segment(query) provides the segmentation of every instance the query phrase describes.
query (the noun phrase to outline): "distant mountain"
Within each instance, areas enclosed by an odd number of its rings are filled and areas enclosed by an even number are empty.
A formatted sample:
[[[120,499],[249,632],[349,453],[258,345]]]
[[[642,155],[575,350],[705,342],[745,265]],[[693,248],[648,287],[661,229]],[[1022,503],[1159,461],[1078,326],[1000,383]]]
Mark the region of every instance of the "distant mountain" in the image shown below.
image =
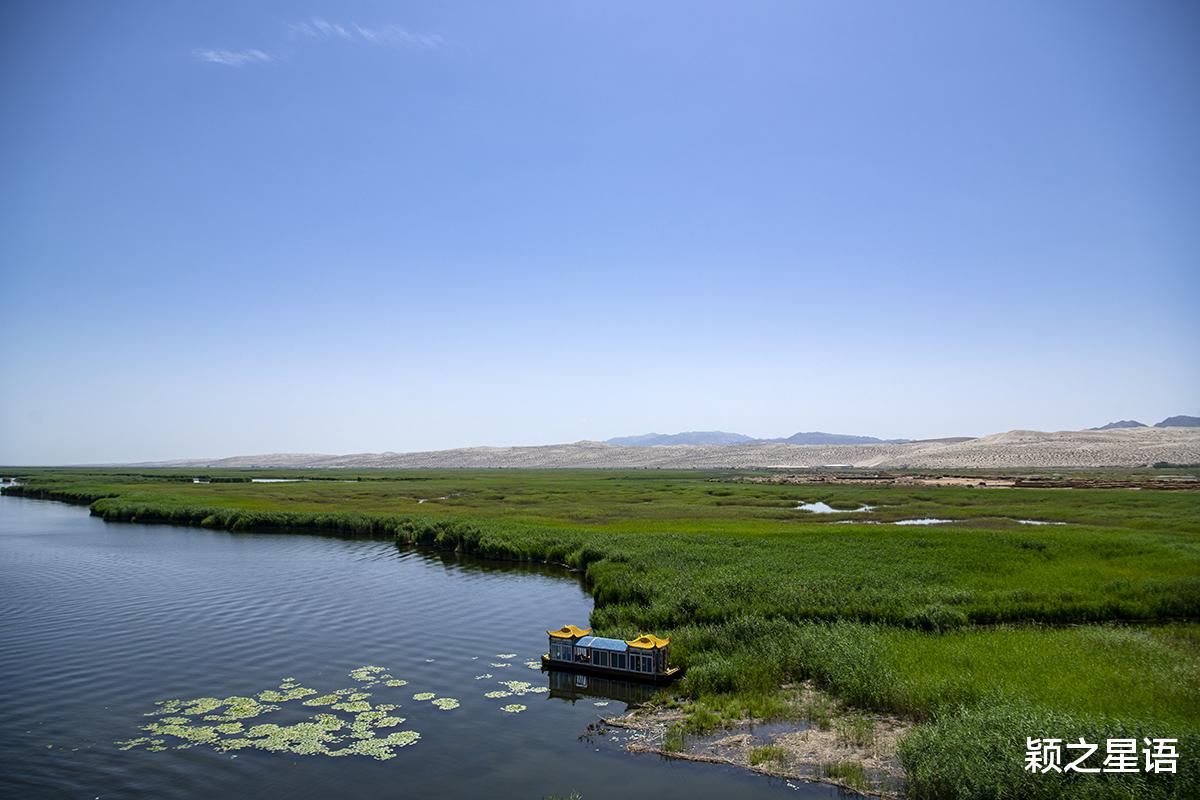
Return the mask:
[[[759,441],[743,434],[720,431],[691,431],[674,434],[665,434],[651,433],[640,435],[613,438],[606,440],[605,444],[624,446],[644,447],[662,445],[727,445],[755,443]]]
[[[1200,427],[1151,427],[1142,429],[1044,432],[1018,430],[962,441],[942,439],[901,444],[827,445],[736,444],[727,446],[656,448],[586,442],[520,447],[480,447],[428,452],[327,455],[278,454],[165,462],[135,465],[189,469],[228,468],[345,469],[568,469],[745,469],[766,468],[803,470],[837,463],[872,469],[909,467],[927,469],[1058,469],[1068,467],[1142,467],[1157,463],[1200,464]]]
[[[1184,415],[1177,415],[1165,419],[1153,426],[1157,428],[1176,427],[1200,427],[1200,417]]]
[[[1120,421],[1111,422],[1099,427],[1092,428],[1089,430],[1102,430],[1149,427],[1145,424],[1134,420],[1118,420]]]
[[[824,433],[825,432],[798,432],[786,438],[780,439],[764,440],[765,442],[810,445],[894,444],[907,442],[907,439],[896,439],[886,440],[868,436]]]
[[[801,432],[785,438],[774,438],[762,439],[750,437],[743,434],[720,431],[694,431],[674,434],[664,434],[652,433],[635,436],[617,437],[606,440],[606,444],[623,446],[644,447],[666,445],[718,445],[723,446],[745,444],[801,444],[806,445],[887,444],[904,443],[906,439],[885,440],[874,437],[816,432]]]

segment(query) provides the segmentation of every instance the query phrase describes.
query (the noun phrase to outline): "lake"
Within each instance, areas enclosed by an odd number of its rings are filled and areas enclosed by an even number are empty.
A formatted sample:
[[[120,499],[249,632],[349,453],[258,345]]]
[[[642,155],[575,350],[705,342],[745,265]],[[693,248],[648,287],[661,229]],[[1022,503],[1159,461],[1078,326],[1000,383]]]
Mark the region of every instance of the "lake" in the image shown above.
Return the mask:
[[[556,568],[509,565],[399,548],[390,542],[297,535],[227,533],[194,528],[105,523],[78,506],[0,496],[0,773],[0,794],[13,797],[302,798],[399,796],[454,798],[536,798],[580,792],[585,799],[642,796],[703,798],[837,797],[833,787],[789,783],[717,765],[696,764],[625,752],[616,731],[588,736],[589,725],[639,699],[639,687],[621,684],[576,688],[574,675],[544,673],[525,665],[545,651],[547,628],[586,623],[593,603],[576,576]],[[316,714],[335,727],[321,754],[299,755],[283,733],[279,750],[222,747],[139,729],[146,724],[183,724],[242,732],[258,725],[311,725]],[[358,754],[328,755],[354,744],[363,719],[358,702],[376,709],[374,736],[414,742],[392,748],[386,761]],[[269,697],[236,719],[195,699],[254,698]],[[219,742],[239,739],[238,733],[221,733]],[[226,718],[205,721],[205,712]]]

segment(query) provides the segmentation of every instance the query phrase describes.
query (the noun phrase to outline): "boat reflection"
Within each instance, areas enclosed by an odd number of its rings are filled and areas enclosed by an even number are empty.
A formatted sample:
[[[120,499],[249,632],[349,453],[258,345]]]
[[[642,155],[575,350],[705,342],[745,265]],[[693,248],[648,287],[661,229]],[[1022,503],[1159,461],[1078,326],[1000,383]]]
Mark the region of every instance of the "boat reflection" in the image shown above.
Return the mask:
[[[573,703],[582,699],[603,699],[614,700],[631,705],[641,704],[652,698],[661,689],[649,684],[581,673],[550,669],[546,671],[548,678],[550,691],[549,696]]]

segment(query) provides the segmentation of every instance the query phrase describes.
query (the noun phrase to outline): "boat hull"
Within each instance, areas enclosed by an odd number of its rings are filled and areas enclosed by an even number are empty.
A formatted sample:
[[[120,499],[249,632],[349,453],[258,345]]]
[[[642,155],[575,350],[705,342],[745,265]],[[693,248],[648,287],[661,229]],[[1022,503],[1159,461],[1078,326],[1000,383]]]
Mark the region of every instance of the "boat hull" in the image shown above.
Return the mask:
[[[577,672],[625,680],[661,685],[669,684],[682,675],[682,670],[678,667],[671,667],[666,673],[648,673],[627,671],[598,666],[584,662],[555,661],[550,659],[548,654],[542,654],[541,658],[542,670],[556,670]]]

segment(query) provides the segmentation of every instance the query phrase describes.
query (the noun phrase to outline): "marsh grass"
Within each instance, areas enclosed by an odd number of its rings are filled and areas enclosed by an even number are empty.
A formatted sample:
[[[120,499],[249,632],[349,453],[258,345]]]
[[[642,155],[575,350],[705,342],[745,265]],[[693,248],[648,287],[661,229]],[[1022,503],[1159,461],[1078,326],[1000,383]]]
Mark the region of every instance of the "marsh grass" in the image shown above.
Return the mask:
[[[837,720],[836,726],[838,742],[861,748],[865,748],[873,746],[876,740],[876,725],[874,720],[857,714],[851,714]]]
[[[667,752],[682,752],[686,747],[685,725],[679,723],[674,723],[665,730],[663,740],[663,749]]]
[[[945,713],[928,725],[919,726],[900,742],[900,758],[905,769],[909,796],[923,800],[939,800],[966,797],[1008,797],[1041,800],[1105,798],[1192,798],[1200,796],[1200,778],[1197,774],[1195,753],[1200,746],[1200,737],[1194,728],[1179,735],[1179,774],[1129,773],[1124,774],[1036,773],[1026,771],[1023,762],[1026,746],[1025,737],[1054,737],[1069,741],[1099,742],[1101,758],[1107,738],[1135,738],[1140,745],[1143,737],[1162,737],[1163,725],[1131,719],[1086,717],[1011,702],[1001,695]],[[1094,759],[1090,766],[1098,766],[1101,759]]]
[[[788,760],[788,751],[783,747],[776,745],[764,745],[757,747],[751,748],[749,752],[749,761],[751,765],[759,765],[764,763],[773,762],[781,764]]]
[[[853,761],[825,762],[821,767],[821,773],[823,777],[836,781],[852,789],[865,790],[869,788],[869,781],[863,765]]]
[[[304,477],[355,478],[261,485],[239,480],[192,485],[170,471],[8,470],[23,482],[5,493],[91,504],[92,513],[110,521],[159,522],[228,529],[378,537],[487,557],[561,564],[581,572],[597,603],[590,622],[601,633],[628,638],[647,630],[672,636],[672,659],[688,670],[677,688],[688,716],[679,734],[707,731],[746,720],[804,715],[825,728],[834,720],[833,709],[797,708],[779,686],[807,678],[853,708],[900,713],[923,721],[901,749],[914,797],[1021,797],[1034,788],[1013,760],[1012,743],[1049,720],[1069,720],[1073,732],[1093,738],[1112,729],[1194,740],[1200,710],[1200,492],[1073,489],[979,490],[965,487],[793,486],[736,482],[728,474],[699,472],[503,471],[304,473]],[[1093,782],[1078,796],[1127,797],[1131,786],[1147,797],[1200,796],[1189,761],[1178,776]],[[840,525],[793,509],[804,501],[822,501],[839,508],[878,507],[872,511],[836,515]],[[918,517],[953,519],[953,524],[929,527],[852,524]],[[206,473],[211,478],[287,477],[287,471]],[[963,749],[974,740],[990,758],[988,769]],[[1030,528],[1017,519],[1056,521],[1067,525]],[[979,781],[962,777],[967,768],[981,770]]]
[[[829,730],[832,726],[834,717],[838,712],[835,704],[827,697],[823,695],[814,695],[802,705],[801,716],[811,724],[821,730]]]

